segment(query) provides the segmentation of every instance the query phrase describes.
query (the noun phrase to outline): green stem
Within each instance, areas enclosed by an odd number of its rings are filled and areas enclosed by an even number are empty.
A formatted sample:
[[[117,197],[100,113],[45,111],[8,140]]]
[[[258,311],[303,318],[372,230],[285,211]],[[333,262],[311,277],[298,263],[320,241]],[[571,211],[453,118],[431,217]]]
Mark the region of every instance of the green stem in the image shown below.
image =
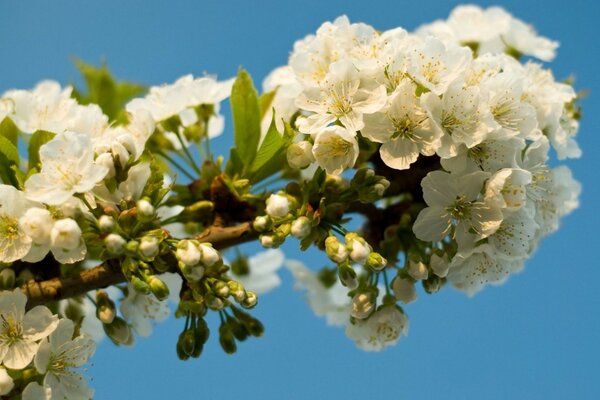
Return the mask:
[[[164,158],[180,171],[189,179],[193,181],[195,178],[182,166],[171,157],[169,156],[165,153],[161,151],[158,151],[157,154]]]

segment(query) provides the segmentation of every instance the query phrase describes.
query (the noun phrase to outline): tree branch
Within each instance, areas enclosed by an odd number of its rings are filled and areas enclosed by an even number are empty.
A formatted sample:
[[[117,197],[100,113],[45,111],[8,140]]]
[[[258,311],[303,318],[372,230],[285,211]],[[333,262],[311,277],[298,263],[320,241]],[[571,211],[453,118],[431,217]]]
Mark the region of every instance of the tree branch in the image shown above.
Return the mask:
[[[125,282],[125,277],[122,273],[119,264],[112,259],[93,268],[81,272],[75,276],[63,278],[54,278],[39,282],[32,280],[21,286],[21,290],[27,295],[29,308],[42,304],[84,294],[89,291]],[[195,238],[199,241],[212,244],[217,249],[222,249],[253,240],[258,237],[258,233],[253,230],[249,221],[238,225],[227,227],[211,226],[206,229]]]

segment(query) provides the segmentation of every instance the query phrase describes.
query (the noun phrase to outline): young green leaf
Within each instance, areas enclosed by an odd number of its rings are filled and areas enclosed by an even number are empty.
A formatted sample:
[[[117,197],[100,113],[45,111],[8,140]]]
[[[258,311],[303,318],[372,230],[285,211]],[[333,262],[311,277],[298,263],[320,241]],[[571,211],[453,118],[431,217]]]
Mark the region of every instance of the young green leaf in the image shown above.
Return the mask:
[[[258,98],[259,103],[261,121],[266,114],[269,109],[271,109],[271,106],[276,93],[276,90],[264,93]]]
[[[249,169],[256,154],[258,145],[260,138],[260,111],[258,101],[257,94],[250,76],[245,70],[241,69],[238,74],[237,78],[233,85],[230,101],[232,110],[234,129],[234,138],[235,148],[244,166],[245,170]]]
[[[40,147],[54,138],[55,134],[47,131],[40,130],[35,132],[30,139],[28,149],[29,158],[28,161],[29,171],[35,168],[37,169],[40,163],[39,152]]]
[[[7,117],[5,117],[0,124],[0,135],[10,140],[13,145],[17,147],[18,137],[18,129],[11,119]]]

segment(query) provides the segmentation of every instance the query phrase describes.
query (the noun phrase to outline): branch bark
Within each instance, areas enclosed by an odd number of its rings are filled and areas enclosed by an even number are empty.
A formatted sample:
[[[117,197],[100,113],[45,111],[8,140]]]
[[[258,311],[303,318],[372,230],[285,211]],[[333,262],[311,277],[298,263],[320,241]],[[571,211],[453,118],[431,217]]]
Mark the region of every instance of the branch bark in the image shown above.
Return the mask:
[[[83,271],[75,276],[64,278],[54,278],[39,282],[32,280],[21,286],[21,290],[28,296],[28,308],[43,304],[84,294],[89,291],[125,282],[125,278],[117,262],[110,260],[93,268]],[[238,225],[228,227],[212,226],[206,229],[196,237],[199,241],[212,244],[217,249],[222,249],[253,240],[258,237],[258,233],[253,230],[249,221]]]

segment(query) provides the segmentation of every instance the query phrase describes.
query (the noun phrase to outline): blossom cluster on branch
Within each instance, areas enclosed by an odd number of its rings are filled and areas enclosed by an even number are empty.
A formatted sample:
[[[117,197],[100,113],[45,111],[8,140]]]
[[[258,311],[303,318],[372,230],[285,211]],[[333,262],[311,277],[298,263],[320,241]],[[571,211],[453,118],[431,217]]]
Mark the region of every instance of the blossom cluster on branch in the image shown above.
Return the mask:
[[[551,61],[559,44],[536,34],[534,29],[497,7],[460,6],[444,21],[437,21],[410,32],[398,27],[384,32],[341,16],[295,44],[287,65],[277,68],[264,81],[264,93],[259,96],[248,73],[241,69],[236,79],[184,76],[174,83],[148,88],[114,80],[106,68],[78,63],[87,87],[85,91],[46,80],[31,90],[10,90],[0,97],[0,295],[0,360],[0,393],[10,398],[85,399],[93,394],[76,371],[94,353],[94,342],[106,336],[117,345],[132,345],[136,336],[150,336],[153,324],[167,318],[172,303],[176,317],[186,320],[174,347],[182,360],[200,356],[212,330],[205,318],[210,311],[219,315],[218,340],[225,353],[235,353],[238,343],[263,334],[264,325],[247,311],[257,306],[257,297],[279,285],[278,269],[285,263],[314,311],[333,325],[345,326],[347,336],[364,350],[380,350],[397,342],[408,330],[408,318],[403,307],[417,299],[416,283],[432,294],[448,283],[470,296],[520,270],[544,236],[558,229],[560,218],[577,208],[580,186],[566,165],[551,166],[554,161],[581,156],[575,139],[581,114],[571,82],[560,82],[537,60]],[[296,260],[286,260],[278,247],[291,238],[299,241],[302,251],[314,247],[326,253],[331,265],[317,271]],[[228,157],[213,155],[210,140],[225,131],[219,103],[229,98],[232,110],[234,144]],[[237,246],[255,240],[268,250],[248,258]],[[364,224],[360,229],[348,229],[359,214]],[[236,247],[228,262],[223,251]]]

